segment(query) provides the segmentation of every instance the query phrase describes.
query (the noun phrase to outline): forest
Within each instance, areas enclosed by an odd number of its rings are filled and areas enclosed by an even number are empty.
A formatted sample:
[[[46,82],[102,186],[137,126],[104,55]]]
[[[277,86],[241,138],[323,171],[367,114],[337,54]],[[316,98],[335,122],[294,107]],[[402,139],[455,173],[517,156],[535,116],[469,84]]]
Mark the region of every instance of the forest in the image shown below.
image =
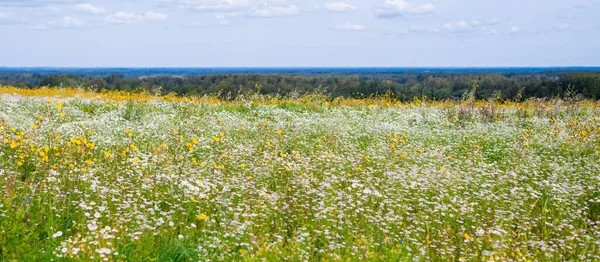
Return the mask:
[[[379,96],[385,94],[402,101],[427,98],[435,100],[458,99],[476,85],[476,98],[481,99],[499,98],[504,99],[549,98],[600,99],[600,72],[547,71],[549,72],[443,72],[369,73],[348,75],[340,74],[311,75],[307,74],[215,74],[193,75],[157,75],[133,77],[124,74],[96,75],[70,73],[66,74],[59,73],[45,74],[35,73],[0,73],[0,84],[27,88],[52,87],[80,87],[95,90],[120,90],[134,92],[148,91],[154,94],[166,94],[173,93],[180,96],[218,96],[223,99],[232,100],[248,94],[259,93],[264,95],[289,96],[319,92],[332,99],[338,97],[357,98]]]

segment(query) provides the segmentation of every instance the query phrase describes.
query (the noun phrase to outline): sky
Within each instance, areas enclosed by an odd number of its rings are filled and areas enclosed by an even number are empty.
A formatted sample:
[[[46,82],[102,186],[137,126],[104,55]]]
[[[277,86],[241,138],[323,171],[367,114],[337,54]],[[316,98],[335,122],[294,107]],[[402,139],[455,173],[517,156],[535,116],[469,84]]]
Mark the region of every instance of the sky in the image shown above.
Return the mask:
[[[331,0],[86,0],[0,0],[0,66],[13,67],[305,67],[491,67],[556,66],[600,66],[600,0]]]

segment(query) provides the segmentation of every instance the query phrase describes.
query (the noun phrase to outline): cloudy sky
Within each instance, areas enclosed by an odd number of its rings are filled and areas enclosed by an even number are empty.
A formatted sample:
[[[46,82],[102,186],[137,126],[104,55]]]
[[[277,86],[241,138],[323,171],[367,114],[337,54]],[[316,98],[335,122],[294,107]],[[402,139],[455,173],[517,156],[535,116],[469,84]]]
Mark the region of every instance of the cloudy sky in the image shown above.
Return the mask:
[[[600,66],[600,0],[339,0],[119,0],[0,0],[0,66],[121,67],[220,67],[339,66],[347,67],[366,66],[400,66],[404,67],[445,66],[459,67],[480,66]]]

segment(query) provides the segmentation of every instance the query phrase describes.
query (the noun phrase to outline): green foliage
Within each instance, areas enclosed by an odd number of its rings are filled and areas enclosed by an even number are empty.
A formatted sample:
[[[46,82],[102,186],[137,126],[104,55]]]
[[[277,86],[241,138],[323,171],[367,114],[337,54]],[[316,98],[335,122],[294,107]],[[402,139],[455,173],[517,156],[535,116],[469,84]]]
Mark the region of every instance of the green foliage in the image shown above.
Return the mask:
[[[164,76],[151,76],[136,78],[130,78],[123,75],[96,76],[69,74],[53,74],[49,75],[33,74],[0,74],[0,83],[33,88],[40,86],[61,87],[67,86],[91,88],[95,90],[117,90],[141,92],[149,91],[154,94],[174,93],[180,95],[205,96],[203,95],[218,96],[225,100],[248,99],[257,94],[285,97],[292,93],[301,94],[311,93],[320,88],[328,98],[345,97],[359,98],[383,95],[389,92],[402,101],[409,101],[416,97],[420,99],[427,97],[434,100],[455,99],[488,99],[495,98],[500,94],[505,99],[521,101],[527,98],[545,98],[564,97],[564,95],[579,94],[581,98],[600,99],[600,73],[541,72],[541,73],[420,73],[357,75],[273,75],[241,74],[218,75]]]
[[[131,101],[128,101],[125,105],[125,109],[122,113],[121,115],[123,119],[130,121],[136,121],[140,119],[142,117],[143,113],[143,108],[136,106],[135,102]]]

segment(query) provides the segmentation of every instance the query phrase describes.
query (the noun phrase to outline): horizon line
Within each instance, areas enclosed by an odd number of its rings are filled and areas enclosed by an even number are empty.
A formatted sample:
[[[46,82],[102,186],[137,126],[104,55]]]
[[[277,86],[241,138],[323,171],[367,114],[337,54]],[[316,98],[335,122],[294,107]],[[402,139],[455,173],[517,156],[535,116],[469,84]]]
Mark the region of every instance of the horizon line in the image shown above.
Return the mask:
[[[0,66],[0,68],[17,69],[333,69],[362,69],[366,68],[373,69],[427,69],[431,68],[436,69],[440,68],[443,69],[466,69],[472,69],[515,68],[600,68],[600,65],[591,66],[579,65],[567,65],[563,66],[201,66],[197,67],[175,66],[151,66],[147,67],[133,66]]]

